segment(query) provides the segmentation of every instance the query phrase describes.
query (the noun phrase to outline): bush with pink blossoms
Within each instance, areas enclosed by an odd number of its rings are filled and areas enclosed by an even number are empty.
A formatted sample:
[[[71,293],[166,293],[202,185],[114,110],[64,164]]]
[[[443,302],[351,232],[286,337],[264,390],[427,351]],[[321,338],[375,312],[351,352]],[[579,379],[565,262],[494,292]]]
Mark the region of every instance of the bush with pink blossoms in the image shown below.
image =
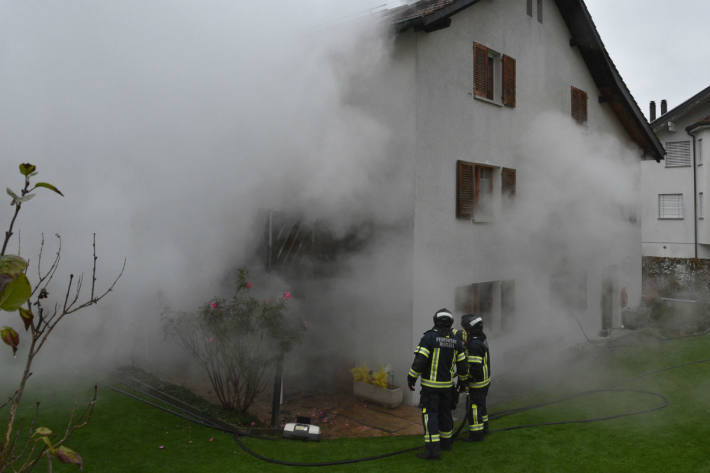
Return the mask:
[[[257,395],[266,388],[268,376],[278,359],[288,352],[299,339],[303,331],[303,324],[286,315],[287,303],[292,296],[288,291],[277,299],[258,299],[252,290],[252,283],[247,280],[247,271],[242,269],[239,273],[234,295],[227,299],[214,299],[194,312],[169,312],[165,318],[167,333],[175,337],[197,360],[203,368],[223,408],[245,412],[249,409]]]

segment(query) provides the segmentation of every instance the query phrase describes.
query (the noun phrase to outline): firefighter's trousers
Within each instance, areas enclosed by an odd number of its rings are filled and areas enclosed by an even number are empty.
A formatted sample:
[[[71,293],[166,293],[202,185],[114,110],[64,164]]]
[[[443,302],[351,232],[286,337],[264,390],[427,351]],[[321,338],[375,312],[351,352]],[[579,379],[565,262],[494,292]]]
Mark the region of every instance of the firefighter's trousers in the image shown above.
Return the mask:
[[[481,437],[488,432],[488,416],[486,404],[486,399],[489,388],[489,385],[481,388],[469,388],[467,420],[469,427],[470,435],[473,437]]]
[[[424,429],[424,439],[426,448],[434,454],[438,455],[442,445],[446,448],[451,444],[453,433],[452,398],[452,388],[429,388],[423,387],[421,391],[420,404],[422,411],[422,418]]]

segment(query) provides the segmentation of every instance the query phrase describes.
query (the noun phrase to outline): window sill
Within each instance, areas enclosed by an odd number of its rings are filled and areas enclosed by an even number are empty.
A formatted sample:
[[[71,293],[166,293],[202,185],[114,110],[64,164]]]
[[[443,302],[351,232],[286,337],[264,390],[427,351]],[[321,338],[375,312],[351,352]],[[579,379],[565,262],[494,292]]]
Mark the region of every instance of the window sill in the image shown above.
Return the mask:
[[[473,96],[475,100],[477,100],[488,103],[492,105],[497,106],[502,108],[503,106],[502,102],[498,102],[484,97],[478,96],[474,94]]]
[[[471,219],[472,223],[493,223],[495,220],[494,216],[475,216]]]
[[[658,217],[658,220],[684,220],[684,217]]]

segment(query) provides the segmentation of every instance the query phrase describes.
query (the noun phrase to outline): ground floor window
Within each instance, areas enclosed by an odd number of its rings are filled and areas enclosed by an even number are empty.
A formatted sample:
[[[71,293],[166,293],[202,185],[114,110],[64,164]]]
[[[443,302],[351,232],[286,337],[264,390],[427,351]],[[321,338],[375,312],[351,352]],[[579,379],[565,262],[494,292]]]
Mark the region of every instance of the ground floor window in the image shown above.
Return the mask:
[[[683,195],[679,193],[680,194],[658,194],[658,219],[683,219]]]
[[[487,331],[496,332],[506,331],[513,327],[515,308],[515,281],[511,280],[491,281],[475,283],[456,288],[455,307],[457,314],[469,313],[479,315],[484,318],[484,325]]]

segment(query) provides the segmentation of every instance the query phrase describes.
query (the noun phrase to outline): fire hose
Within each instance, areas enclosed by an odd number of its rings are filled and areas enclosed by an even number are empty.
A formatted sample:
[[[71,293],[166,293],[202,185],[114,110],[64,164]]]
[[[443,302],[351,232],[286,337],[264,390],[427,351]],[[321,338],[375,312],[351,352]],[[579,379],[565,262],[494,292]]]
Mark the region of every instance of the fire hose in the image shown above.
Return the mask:
[[[284,461],[264,456],[250,449],[243,441],[242,437],[269,438],[262,435],[256,435],[250,430],[240,430],[232,425],[209,416],[178,399],[160,391],[138,380],[134,380],[142,385],[142,388],[131,388],[140,395],[131,393],[116,386],[107,386],[112,390],[145,403],[188,421],[213,429],[231,434],[236,442],[244,452],[257,459],[270,463],[287,466],[317,467],[350,464],[376,460],[422,449],[421,446],[411,447],[371,456],[323,462],[296,462]],[[614,415],[591,418],[517,425],[495,429],[491,429],[491,433],[538,427],[598,422],[651,413],[663,409],[669,405],[668,399],[663,394],[643,390],[619,388],[606,388],[579,392],[554,400],[506,410],[490,414],[491,421],[515,414],[560,403],[585,396],[606,392],[621,393],[625,392],[645,395],[657,398],[660,404],[652,407]],[[710,358],[706,358],[645,372],[627,379],[634,380],[650,375],[691,365],[710,362]],[[455,431],[453,438],[456,439],[466,423],[464,419]],[[169,409],[164,404],[171,405]]]

